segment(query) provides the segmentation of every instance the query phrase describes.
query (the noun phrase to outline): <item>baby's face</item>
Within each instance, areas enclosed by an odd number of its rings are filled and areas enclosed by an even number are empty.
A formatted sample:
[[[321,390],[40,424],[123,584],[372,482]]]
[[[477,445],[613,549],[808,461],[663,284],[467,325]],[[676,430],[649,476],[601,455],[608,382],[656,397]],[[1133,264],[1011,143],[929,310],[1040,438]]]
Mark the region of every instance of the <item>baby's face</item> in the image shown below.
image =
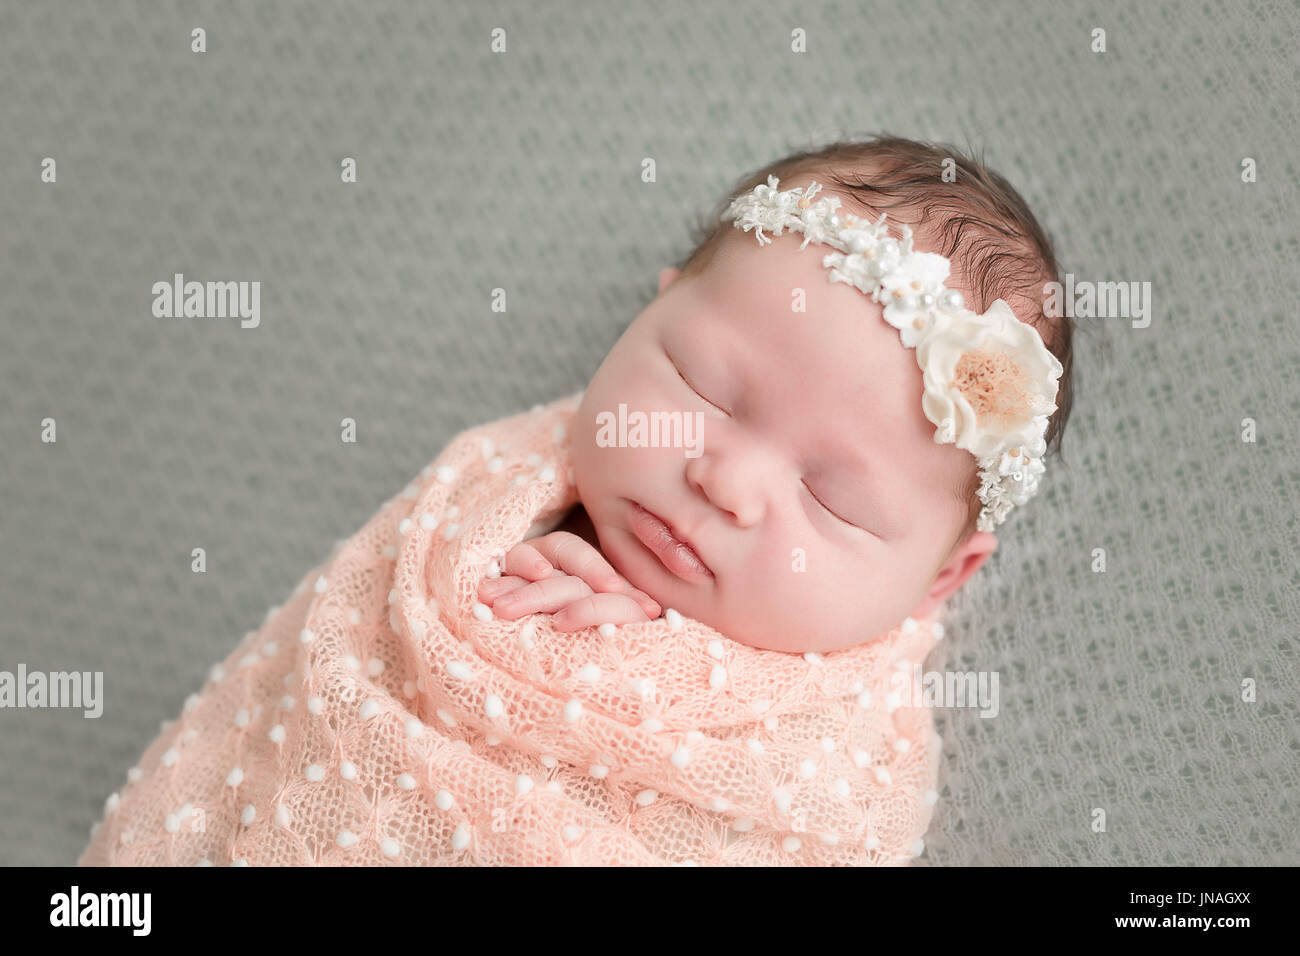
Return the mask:
[[[863,643],[896,627],[906,616],[925,617],[972,573],[997,545],[993,535],[980,532],[949,555],[969,512],[959,496],[978,467],[969,452],[933,440],[935,429],[921,410],[922,376],[914,355],[882,317],[881,307],[850,285],[830,282],[821,258],[830,248],[813,242],[800,252],[801,235],[787,233],[760,248],[753,234],[733,230],[701,274],[680,278],[666,269],[659,293],[619,339],[589,383],[574,423],[575,484],[607,559],[626,578],[660,602],[751,646],[790,652],[831,651]],[[682,419],[703,413],[697,449],[679,447],[609,447],[598,443],[600,413],[617,422],[621,403],[627,415],[677,412]],[[708,570],[694,568],[688,553],[666,563],[641,541],[648,524],[637,506],[657,515],[677,539],[688,542]],[[799,289],[806,298],[806,312],[792,311]]]

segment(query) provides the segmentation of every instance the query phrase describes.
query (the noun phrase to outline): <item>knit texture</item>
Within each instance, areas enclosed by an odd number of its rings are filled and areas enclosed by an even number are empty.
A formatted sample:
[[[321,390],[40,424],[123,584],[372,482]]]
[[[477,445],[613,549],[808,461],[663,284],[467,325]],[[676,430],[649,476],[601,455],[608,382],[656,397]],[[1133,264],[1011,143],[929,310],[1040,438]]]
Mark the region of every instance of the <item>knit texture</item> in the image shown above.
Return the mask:
[[[899,706],[897,675],[920,665],[936,638],[933,624],[913,621],[863,645],[831,653],[797,655],[749,647],[671,609],[653,622],[558,633],[545,613],[506,622],[476,600],[477,585],[519,540],[560,518],[578,501],[570,470],[571,422],[580,394],[460,434],[402,493],[392,499],[234,650],[129,773],[126,789],[111,796],[81,865],[358,865],[860,865],[904,863],[919,854],[932,807],[940,744],[926,707]]]

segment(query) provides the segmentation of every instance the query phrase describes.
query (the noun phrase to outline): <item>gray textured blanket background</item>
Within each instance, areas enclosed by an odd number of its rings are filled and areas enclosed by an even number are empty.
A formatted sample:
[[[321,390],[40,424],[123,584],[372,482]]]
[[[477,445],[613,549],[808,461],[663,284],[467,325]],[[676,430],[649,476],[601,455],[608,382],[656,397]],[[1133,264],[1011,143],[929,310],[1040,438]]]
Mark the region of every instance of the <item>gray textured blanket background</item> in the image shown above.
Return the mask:
[[[792,149],[879,131],[977,146],[1024,194],[1058,242],[1064,269],[1081,279],[1152,282],[1153,320],[1079,319],[1077,407],[1042,495],[1005,525],[1000,551],[954,602],[931,668],[1000,672],[1001,714],[938,710],[945,747],[939,802],[922,864],[1300,864],[1299,579],[1296,562],[1300,421],[1296,116],[1300,116],[1295,4],[846,2],[732,3],[59,2],[0,5],[0,321],[0,669],[104,671],[105,711],[0,710],[0,864],[71,864],[141,750],[249,628],[461,430],[579,389],[654,290],[657,271],[687,250],[688,226],[742,173]],[[260,280],[260,327],[225,319],[154,318],[151,286],[180,272],[192,280]],[[340,183],[342,158],[358,160],[358,183]],[[508,313],[490,311],[491,289],[508,289]],[[357,444],[339,441],[343,418],[357,420]],[[190,52],[192,28],[207,30],[207,53]],[[489,52],[494,27],[506,29],[507,53]],[[657,183],[640,181],[643,157],[657,160]],[[40,182],[43,158],[57,160],[57,183]],[[807,53],[789,51],[794,28],[807,31]],[[206,549],[207,573],[191,572],[193,548]],[[44,418],[56,419],[57,443],[40,441]],[[1090,51],[1093,28],[1105,28],[1107,52]],[[1258,182],[1242,182],[1243,158],[1256,160]],[[1257,442],[1242,441],[1244,418],[1256,421]]]

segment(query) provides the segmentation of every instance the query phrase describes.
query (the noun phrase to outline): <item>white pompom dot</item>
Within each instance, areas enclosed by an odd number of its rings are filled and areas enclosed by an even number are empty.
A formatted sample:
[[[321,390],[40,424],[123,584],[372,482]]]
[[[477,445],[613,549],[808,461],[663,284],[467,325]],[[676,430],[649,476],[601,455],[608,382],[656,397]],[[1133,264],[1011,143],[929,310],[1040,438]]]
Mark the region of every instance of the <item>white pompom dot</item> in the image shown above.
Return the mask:
[[[928,805],[932,806],[936,804],[939,796],[936,790],[932,789],[928,789],[923,796],[924,802]]]
[[[374,717],[380,711],[380,705],[377,699],[373,698],[368,698],[362,705],[360,709],[360,717],[364,720],[368,720]]]
[[[945,633],[945,629],[943,624],[935,622],[932,626],[931,630],[936,640],[943,640]]]
[[[397,841],[391,838],[385,838],[380,842],[381,851],[387,856],[391,858],[397,857],[400,851],[400,846]]]
[[[651,804],[658,796],[658,792],[652,789],[645,789],[637,793],[635,800],[638,805],[643,807]]]
[[[882,766],[876,766],[873,770],[875,778],[880,784],[888,785],[892,783],[892,778],[887,769]]]
[[[606,765],[600,764],[594,764],[589,767],[589,775],[597,779],[603,779],[607,776],[609,769]]]
[[[256,809],[252,804],[248,804],[243,810],[241,814],[241,823],[245,826],[251,826],[256,818]]]
[[[312,764],[307,767],[305,773],[306,779],[312,782],[318,782],[324,779],[325,775],[325,771],[324,767],[318,764]]]
[[[185,700],[183,706],[183,711],[188,712],[194,709],[199,704],[199,695],[191,693]]]
[[[350,848],[358,842],[359,838],[356,834],[349,830],[343,828],[339,833],[336,839],[338,846],[345,849]]]
[[[788,790],[783,787],[775,787],[772,792],[773,801],[780,813],[784,814],[789,812],[791,804],[791,796]]]
[[[175,813],[167,814],[164,820],[164,829],[170,833],[175,833],[179,831],[179,819]]]
[[[764,754],[765,748],[761,741],[756,738],[750,738],[746,739],[746,747],[751,753],[757,756]]]
[[[143,777],[143,771],[138,767],[131,767],[127,773],[127,779],[129,783],[135,783],[140,781]]]
[[[356,608],[350,608],[348,615],[348,620],[351,625],[355,626],[360,624],[362,619],[360,611]]]
[[[918,627],[917,621],[909,616],[905,618],[902,624],[901,629],[903,633],[914,633],[917,631]]]
[[[899,752],[908,752],[911,748],[911,742],[905,738],[899,738],[893,742],[894,749]]]
[[[869,690],[864,690],[857,696],[856,701],[858,706],[864,708],[864,709],[870,707],[871,701],[871,694]]]
[[[495,719],[501,716],[504,710],[504,706],[502,701],[497,695],[489,694],[485,699],[485,712],[488,718]]]
[[[832,737],[823,737],[820,741],[820,746],[824,753],[830,753],[834,751],[837,745]]]
[[[599,634],[606,638],[612,638],[616,632],[616,626],[612,623],[607,622],[599,625],[597,629]]]
[[[403,694],[407,699],[416,697],[417,690],[415,682],[410,680],[408,680],[403,683]]]
[[[326,590],[327,584],[327,578],[323,575],[319,575],[315,582],[314,588],[316,593],[322,593]]]
[[[177,762],[179,756],[178,751],[174,748],[170,748],[162,754],[161,762],[164,767],[169,767],[173,765]]]
[[[412,738],[418,738],[422,736],[424,731],[424,726],[417,718],[412,716],[406,719],[405,724],[405,729],[408,736]]]
[[[383,672],[385,665],[383,661],[377,658],[371,658],[367,663],[367,671],[369,676],[377,676]]]
[[[556,475],[554,468],[552,466],[548,465],[540,472],[539,477],[542,482],[549,483],[555,481]]]
[[[401,773],[396,779],[396,784],[400,789],[407,790],[413,790],[416,786],[416,780],[408,773]]]
[[[492,609],[487,605],[481,602],[475,602],[472,609],[474,614],[478,620],[485,622],[492,620],[494,616]]]
[[[459,851],[463,849],[468,845],[470,838],[470,833],[467,827],[463,823],[457,825],[453,833],[451,843],[453,850]]]
[[[674,631],[680,631],[683,626],[683,619],[681,614],[674,608],[668,608],[664,613],[664,617],[670,629]]]
[[[689,761],[690,757],[690,753],[688,749],[685,745],[679,745],[672,753],[670,759],[674,766],[681,768],[685,766]]]
[[[836,779],[833,784],[833,788],[838,795],[842,797],[849,797],[851,793],[850,783],[846,779],[841,777]]]
[[[470,667],[463,662],[455,660],[447,661],[446,668],[449,675],[459,680],[467,680],[472,679],[473,673]]]
[[[856,766],[861,769],[869,765],[870,761],[870,756],[868,752],[862,749],[855,749],[852,754],[853,760]]]
[[[314,632],[310,629],[305,628],[300,631],[299,638],[301,643],[306,644],[314,640],[315,636]]]
[[[600,669],[597,665],[589,663],[583,666],[579,671],[577,676],[579,680],[591,683],[599,682],[602,676]]]
[[[349,761],[342,761],[339,766],[339,773],[342,778],[349,781],[354,780],[357,775],[357,770],[355,764]]]
[[[439,482],[446,484],[452,483],[456,476],[456,472],[454,468],[448,465],[444,465],[437,468],[436,473],[436,477]]]
[[[722,688],[727,683],[727,672],[725,668],[720,665],[715,665],[711,671],[709,681],[711,688],[716,690]]]
[[[422,529],[427,531],[435,528],[438,522],[435,516],[427,512],[422,514],[419,520]]]
[[[581,837],[583,832],[582,828],[574,824],[567,824],[562,829],[562,836],[566,843],[572,843],[576,841]]]
[[[534,452],[527,455],[525,459],[526,464],[530,467],[536,467],[541,464],[542,459],[540,454]]]
[[[580,700],[572,699],[564,705],[564,717],[567,722],[574,723],[578,721],[583,712],[583,706]]]
[[[314,715],[318,715],[322,713],[324,703],[322,698],[314,696],[308,699],[307,705],[308,711]]]
[[[439,790],[434,798],[435,804],[440,810],[447,811],[454,805],[454,799],[448,791],[444,790]]]
[[[806,652],[803,656],[806,661],[811,664],[818,665],[824,663],[824,659],[819,653],[813,652]]]
[[[737,818],[731,825],[732,829],[738,832],[747,832],[752,831],[755,825],[755,821],[751,818]]]
[[[911,852],[913,857],[919,857],[924,852],[925,846],[924,840],[922,838],[918,838],[911,844]]]
[[[756,715],[761,715],[767,712],[772,706],[771,701],[766,699],[756,699],[751,701],[750,706],[752,712]]]
[[[707,651],[709,655],[718,660],[722,660],[724,656],[724,647],[723,642],[719,639],[712,639],[707,646]]]
[[[810,759],[804,759],[799,766],[799,773],[805,778],[810,779],[816,775],[817,771],[817,766],[816,762]]]
[[[820,833],[819,837],[824,844],[833,846],[838,844],[840,839],[838,833]]]
[[[516,777],[515,784],[515,792],[517,796],[523,796],[530,792],[534,786],[534,782],[530,776],[526,774],[520,774]]]
[[[243,770],[239,766],[231,769],[226,779],[226,786],[237,787],[242,783],[244,776]]]
[[[250,721],[250,715],[247,709],[241,708],[236,713],[234,717],[234,724],[238,727],[242,728],[247,726]]]
[[[268,734],[269,739],[276,744],[283,744],[286,738],[286,731],[283,725],[277,724],[271,728]]]
[[[287,827],[290,822],[290,817],[287,808],[282,804],[276,806],[274,814],[274,819],[276,824],[282,827]]]
[[[120,801],[119,793],[115,792],[109,796],[105,802],[105,815],[111,815],[118,808]]]
[[[534,645],[534,638],[536,626],[534,620],[528,619],[520,628],[517,638],[517,642],[521,649],[526,650],[532,649]]]
[[[785,852],[790,853],[796,853],[801,847],[803,842],[797,837],[792,835],[786,837],[782,842],[782,847]]]
[[[644,719],[640,725],[640,728],[650,733],[656,733],[663,730],[665,726],[662,721],[654,717]]]
[[[709,809],[714,812],[721,813],[727,811],[730,806],[729,802],[721,798],[712,798],[709,803]]]

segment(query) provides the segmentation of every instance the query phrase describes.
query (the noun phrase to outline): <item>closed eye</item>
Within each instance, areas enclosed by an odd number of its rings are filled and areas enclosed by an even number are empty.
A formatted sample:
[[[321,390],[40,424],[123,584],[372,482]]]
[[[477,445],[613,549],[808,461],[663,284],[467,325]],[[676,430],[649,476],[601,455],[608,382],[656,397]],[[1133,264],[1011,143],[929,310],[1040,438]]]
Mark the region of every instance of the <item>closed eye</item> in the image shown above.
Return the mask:
[[[681,379],[694,393],[704,401],[730,417],[731,413],[717,405],[706,397],[693,385],[686,378],[678,366],[675,360],[665,350],[665,354]]]
[[[825,510],[835,518],[841,522],[856,530],[871,534],[875,537],[879,538],[880,536],[852,522],[840,515],[824,503],[816,494],[806,482],[801,480],[803,485],[808,491],[812,498]]]

